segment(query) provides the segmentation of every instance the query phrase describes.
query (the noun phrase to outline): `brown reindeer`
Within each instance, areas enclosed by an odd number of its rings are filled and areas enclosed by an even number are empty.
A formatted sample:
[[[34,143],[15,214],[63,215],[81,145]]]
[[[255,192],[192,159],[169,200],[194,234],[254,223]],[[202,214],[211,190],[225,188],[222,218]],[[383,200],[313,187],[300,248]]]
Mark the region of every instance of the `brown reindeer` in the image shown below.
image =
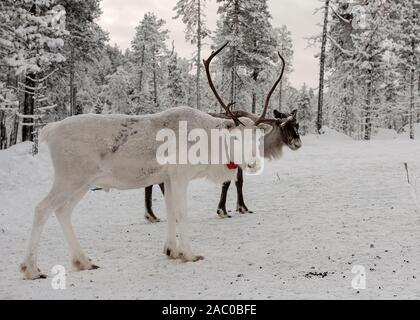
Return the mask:
[[[265,113],[260,117],[254,114],[240,110],[230,112],[230,107],[235,103],[232,103],[227,106],[228,111],[224,114],[211,114],[212,116],[220,118],[228,118],[232,115],[228,113],[232,113],[239,118],[243,117],[256,121],[263,118],[263,122],[270,124],[274,129],[264,137],[264,157],[271,160],[278,159],[281,157],[283,148],[286,144],[291,150],[298,150],[302,145],[299,133],[299,125],[297,119],[297,110],[293,110],[290,114],[284,114],[274,109],[274,118],[268,119],[265,118]],[[252,213],[245,204],[243,194],[243,172],[241,168],[237,168],[237,174],[235,183],[237,191],[237,206],[236,211],[242,214],[247,213]],[[145,218],[152,223],[161,221],[154,213],[152,207],[152,199],[153,185],[145,187]],[[231,218],[226,209],[226,204],[227,194],[231,181],[223,182],[221,195],[217,210],[217,214],[222,218]],[[266,99],[266,106],[268,106],[269,100],[272,94],[281,80],[284,72],[285,62],[279,53],[283,65],[280,76],[271,89]],[[215,94],[218,101],[221,101],[220,97],[215,90],[211,82],[209,80],[210,86]],[[164,195],[164,184],[159,184],[161,190]],[[268,109],[264,107],[264,111]]]

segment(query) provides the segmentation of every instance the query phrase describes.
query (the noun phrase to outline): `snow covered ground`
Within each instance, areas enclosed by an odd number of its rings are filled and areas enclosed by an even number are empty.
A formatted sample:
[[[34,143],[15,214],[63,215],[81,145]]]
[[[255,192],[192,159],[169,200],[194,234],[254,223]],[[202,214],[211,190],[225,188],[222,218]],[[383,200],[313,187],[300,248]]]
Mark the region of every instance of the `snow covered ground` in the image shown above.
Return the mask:
[[[206,259],[196,263],[184,263],[167,259],[162,253],[166,222],[153,225],[143,220],[144,190],[101,192],[90,192],[75,210],[73,221],[82,246],[101,269],[74,273],[71,269],[67,249],[61,230],[55,217],[50,218],[42,238],[38,264],[46,274],[54,265],[61,264],[67,268],[67,288],[63,290],[52,290],[51,280],[23,281],[18,271],[30,230],[34,206],[49,190],[52,172],[46,147],[41,145],[41,154],[36,157],[29,156],[30,144],[21,144],[0,154],[0,299],[218,299],[278,299],[344,298],[357,299],[384,298],[420,298],[420,220],[408,187],[403,163],[407,162],[412,175],[420,174],[420,143],[401,139],[380,139],[368,142],[353,141],[331,133],[323,137],[307,137],[301,150],[296,152],[287,151],[281,161],[268,163],[263,176],[245,177],[245,195],[248,207],[254,210],[255,214],[241,215],[237,214],[231,219],[220,220],[215,214],[220,188],[205,181],[195,181],[190,187],[189,215],[192,243],[195,253],[204,255]],[[355,264],[366,268],[366,290],[354,290],[351,285],[354,275],[350,272]],[[154,206],[155,211],[161,218],[165,218],[162,196],[156,187]],[[234,209],[236,200],[233,187],[230,193],[228,208]]]

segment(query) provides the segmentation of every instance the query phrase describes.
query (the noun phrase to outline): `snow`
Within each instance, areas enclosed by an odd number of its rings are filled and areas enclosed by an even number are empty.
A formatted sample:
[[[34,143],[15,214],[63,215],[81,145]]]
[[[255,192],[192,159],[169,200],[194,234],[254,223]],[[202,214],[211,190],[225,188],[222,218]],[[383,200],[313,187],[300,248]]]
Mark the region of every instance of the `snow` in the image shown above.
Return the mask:
[[[379,128],[376,133],[373,137],[374,140],[389,140],[396,139],[398,138],[398,134],[395,130],[391,129],[389,129]]]
[[[162,252],[165,235],[166,223],[150,224],[144,220],[143,190],[101,192],[90,192],[75,210],[73,220],[81,245],[101,269],[76,273],[71,270],[67,247],[55,217],[50,218],[44,231],[39,254],[39,266],[46,274],[55,265],[62,264],[68,271],[65,290],[52,290],[51,277],[46,280],[26,281],[21,279],[18,270],[30,231],[34,205],[47,193],[51,183],[52,171],[46,147],[41,144],[39,156],[31,157],[31,144],[21,144],[0,153],[0,299],[275,299],[348,298],[352,299],[391,298],[420,298],[420,221],[407,182],[403,163],[408,162],[411,175],[420,173],[420,142],[407,140],[379,140],[363,142],[340,138],[331,130],[319,138],[307,137],[301,150],[296,152],[286,151],[283,160],[267,163],[263,176],[245,177],[245,198],[248,206],[255,214],[236,215],[231,219],[220,220],[215,214],[220,188],[204,181],[194,181],[190,188],[189,212],[190,232],[195,253],[204,255],[206,259],[195,264],[166,259]],[[353,276],[351,270],[356,264],[366,268],[366,289],[358,292],[351,287]],[[165,217],[162,196],[156,187],[154,205],[155,211],[161,218]],[[231,189],[228,208],[235,208],[235,191]]]
[[[336,141],[351,140],[351,137],[348,136],[343,133],[337,131],[326,126],[323,126],[321,130],[321,134],[322,133],[319,137],[321,139],[325,141]],[[318,138],[318,136],[315,137]]]

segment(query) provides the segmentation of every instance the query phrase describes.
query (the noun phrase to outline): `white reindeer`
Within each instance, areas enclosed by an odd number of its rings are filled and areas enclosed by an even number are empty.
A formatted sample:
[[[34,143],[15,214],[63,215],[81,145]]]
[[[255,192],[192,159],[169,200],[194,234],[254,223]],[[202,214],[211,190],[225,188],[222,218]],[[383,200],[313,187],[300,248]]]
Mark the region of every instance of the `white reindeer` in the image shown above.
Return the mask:
[[[228,44],[226,44],[204,61],[208,78],[209,84],[220,103],[233,120],[215,118],[203,112],[187,107],[177,107],[157,114],[141,116],[115,115],[96,115],[90,114],[73,117],[46,126],[40,133],[40,139],[47,142],[54,168],[54,181],[51,191],[36,207],[30,241],[24,262],[19,267],[25,279],[46,278],[37,266],[37,252],[42,230],[48,218],[55,212],[69,246],[72,265],[78,270],[98,269],[83,251],[72,228],[71,215],[74,208],[92,186],[104,188],[129,189],[146,187],[153,184],[165,183],[165,201],[168,224],[164,253],[169,257],[186,261],[196,261],[204,258],[192,253],[188,237],[187,218],[187,187],[191,180],[204,177],[218,183],[235,178],[236,170],[229,170],[225,164],[203,164],[193,165],[189,164],[179,165],[175,164],[161,165],[157,162],[156,153],[160,144],[156,139],[157,132],[163,128],[171,129],[177,134],[179,121],[188,121],[188,131],[199,128],[206,131],[209,137],[212,129],[242,130],[251,129],[255,132],[261,128],[266,134],[273,128],[264,122],[270,96],[281,79],[281,75],[268,96],[262,115],[256,122],[246,118],[239,120],[222,101],[212,83],[209,69],[210,61]],[[262,158],[256,157],[236,164],[246,171],[260,170]],[[179,247],[176,240],[176,226],[178,222]]]

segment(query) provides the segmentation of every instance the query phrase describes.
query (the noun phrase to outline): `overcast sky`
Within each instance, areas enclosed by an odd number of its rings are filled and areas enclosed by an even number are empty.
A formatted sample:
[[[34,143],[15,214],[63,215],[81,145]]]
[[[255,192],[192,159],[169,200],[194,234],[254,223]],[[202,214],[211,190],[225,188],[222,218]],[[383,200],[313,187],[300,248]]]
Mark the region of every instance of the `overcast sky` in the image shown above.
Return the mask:
[[[102,7],[103,13],[99,22],[102,27],[109,32],[111,45],[115,43],[124,50],[130,47],[130,43],[134,36],[135,28],[146,12],[154,12],[157,16],[166,20],[166,26],[170,31],[170,37],[169,44],[174,39],[177,52],[183,57],[190,58],[195,48],[184,40],[184,26],[181,21],[173,19],[174,15],[173,8],[178,0],[102,0]],[[313,88],[317,87],[319,68],[318,60],[314,57],[316,49],[307,47],[307,42],[306,38],[321,31],[317,24],[322,18],[319,13],[314,15],[315,8],[320,6],[319,0],[268,0],[269,8],[273,18],[272,22],[273,26],[280,26],[285,24],[292,33],[295,53],[293,62],[294,72],[289,78],[294,86],[299,87],[305,82]],[[215,0],[208,0],[206,11],[208,26],[211,30],[215,29],[217,16],[216,14],[218,5]]]

